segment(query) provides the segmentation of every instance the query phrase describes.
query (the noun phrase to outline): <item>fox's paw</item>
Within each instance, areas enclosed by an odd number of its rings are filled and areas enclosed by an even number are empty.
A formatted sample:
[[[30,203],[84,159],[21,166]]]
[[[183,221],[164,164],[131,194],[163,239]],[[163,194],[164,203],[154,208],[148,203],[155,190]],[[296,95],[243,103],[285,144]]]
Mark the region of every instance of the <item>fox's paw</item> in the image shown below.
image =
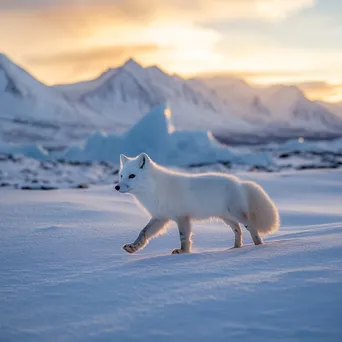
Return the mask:
[[[179,254],[188,253],[180,248],[177,248],[173,250],[171,254]]]
[[[136,252],[136,251],[140,249],[140,244],[136,244],[132,243],[133,244],[126,244],[122,247],[126,252],[131,254]]]

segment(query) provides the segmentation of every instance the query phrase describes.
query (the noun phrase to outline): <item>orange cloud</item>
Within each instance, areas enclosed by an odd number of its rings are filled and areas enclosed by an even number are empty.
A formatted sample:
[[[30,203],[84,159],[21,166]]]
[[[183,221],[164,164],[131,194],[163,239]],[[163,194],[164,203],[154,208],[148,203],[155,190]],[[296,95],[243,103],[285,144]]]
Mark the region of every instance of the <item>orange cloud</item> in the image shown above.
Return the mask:
[[[116,64],[120,63],[124,60],[134,55],[149,52],[154,52],[159,49],[157,45],[152,45],[120,46],[114,46],[104,47],[86,50],[70,51],[58,54],[48,55],[36,55],[28,56],[25,60],[34,65],[46,65],[50,67],[58,65],[66,65],[70,63],[79,63],[77,62],[86,63],[92,62],[99,63],[110,62]]]
[[[44,80],[50,83],[59,83],[77,81],[81,79],[88,79],[97,76],[99,72],[104,70],[121,64],[126,60],[133,56],[137,56],[141,58],[151,53],[155,53],[159,48],[157,45],[132,45],[114,46],[95,48],[90,49],[64,52],[57,54],[40,54],[27,56],[26,61],[33,68],[39,69],[41,74],[45,74]]]
[[[342,101],[342,84],[330,84],[326,82],[322,81],[314,81],[312,82],[302,82],[296,84],[309,98],[315,100],[338,101]]]
[[[18,8],[33,12],[43,12],[53,8],[54,11],[65,10],[96,10],[113,11],[118,13],[126,19],[143,20],[164,19],[176,17],[189,20],[205,20],[248,19],[271,20],[282,19],[304,8],[311,7],[315,4],[316,0],[186,0],[148,0],[144,1],[140,0],[83,0],[82,2],[75,0],[33,0],[29,1],[25,0],[3,0],[0,4],[0,11],[17,11]]]
[[[120,64],[129,57],[134,57],[143,64],[160,64],[166,70],[186,75],[202,73],[210,70],[253,82],[266,84],[279,83],[297,83],[304,80],[324,79],[332,83],[338,83],[340,77],[338,73],[341,55],[338,51],[324,50],[309,51],[305,49],[273,45],[269,41],[260,39],[243,31],[224,35],[203,23],[244,20],[257,21],[279,21],[315,4],[317,0],[108,0],[0,0],[0,46],[3,51],[48,84],[74,81],[93,77],[105,69]],[[307,84],[300,87],[311,96],[331,96],[340,91],[339,86],[330,86],[311,88]]]

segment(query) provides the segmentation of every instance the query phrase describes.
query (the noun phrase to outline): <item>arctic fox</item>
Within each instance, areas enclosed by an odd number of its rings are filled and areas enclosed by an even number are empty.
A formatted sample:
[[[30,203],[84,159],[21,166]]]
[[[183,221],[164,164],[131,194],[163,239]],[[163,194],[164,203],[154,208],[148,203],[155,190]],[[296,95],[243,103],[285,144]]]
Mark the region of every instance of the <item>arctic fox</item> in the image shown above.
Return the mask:
[[[263,244],[262,236],[270,234],[278,230],[279,224],[279,215],[276,207],[270,198],[259,185],[250,181],[241,181],[236,177],[220,173],[213,173],[191,174],[172,171],[155,163],[145,152],[133,158],[120,154],[120,162],[119,183],[114,187],[119,192],[132,194],[142,206],[151,215],[151,219],[133,243],[124,245],[123,249],[129,253],[133,253],[145,247],[150,239],[162,233],[166,225],[171,221],[175,221],[178,225],[180,240],[180,248],[174,249],[171,254],[187,253],[191,252],[192,243],[191,236],[191,220],[201,220],[215,217],[220,219],[230,226],[235,235],[234,248],[242,247],[242,231],[239,223],[243,224],[250,233],[255,245]]]

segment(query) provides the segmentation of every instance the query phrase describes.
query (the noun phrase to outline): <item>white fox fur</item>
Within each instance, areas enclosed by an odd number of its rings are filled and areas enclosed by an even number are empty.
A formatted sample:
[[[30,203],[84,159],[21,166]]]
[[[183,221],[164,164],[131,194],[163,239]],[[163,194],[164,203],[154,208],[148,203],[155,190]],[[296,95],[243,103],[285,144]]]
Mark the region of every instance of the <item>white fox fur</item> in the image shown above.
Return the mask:
[[[127,252],[133,253],[142,248],[148,243],[150,239],[160,234],[169,221],[174,221],[178,224],[181,242],[181,248],[175,249],[172,254],[191,252],[191,226],[190,221],[198,219],[219,218],[231,227],[235,235],[235,242],[234,247],[242,247],[242,233],[239,223],[243,224],[251,234],[253,240],[256,245],[264,243],[261,237],[277,231],[279,224],[279,215],[276,207],[270,198],[258,184],[250,181],[241,181],[236,177],[220,173],[212,173],[192,174],[175,172],[159,165],[152,161],[145,152],[134,158],[129,158],[123,155],[120,156],[120,163],[119,182],[115,188],[122,193],[131,193],[152,217],[150,221],[140,233],[135,242],[122,246]]]

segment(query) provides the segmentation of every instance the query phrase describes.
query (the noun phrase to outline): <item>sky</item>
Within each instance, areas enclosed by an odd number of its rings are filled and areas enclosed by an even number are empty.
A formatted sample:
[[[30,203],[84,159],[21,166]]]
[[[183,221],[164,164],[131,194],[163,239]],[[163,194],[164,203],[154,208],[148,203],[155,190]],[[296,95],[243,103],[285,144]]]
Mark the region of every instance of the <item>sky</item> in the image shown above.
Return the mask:
[[[250,82],[260,84],[297,84],[311,99],[321,99],[332,102],[342,101],[342,0],[337,0],[0,0],[0,50],[46,84],[68,83],[95,77],[108,68],[118,66],[131,56],[143,65],[157,65],[166,71],[188,77],[199,75],[212,75],[242,78]]]

